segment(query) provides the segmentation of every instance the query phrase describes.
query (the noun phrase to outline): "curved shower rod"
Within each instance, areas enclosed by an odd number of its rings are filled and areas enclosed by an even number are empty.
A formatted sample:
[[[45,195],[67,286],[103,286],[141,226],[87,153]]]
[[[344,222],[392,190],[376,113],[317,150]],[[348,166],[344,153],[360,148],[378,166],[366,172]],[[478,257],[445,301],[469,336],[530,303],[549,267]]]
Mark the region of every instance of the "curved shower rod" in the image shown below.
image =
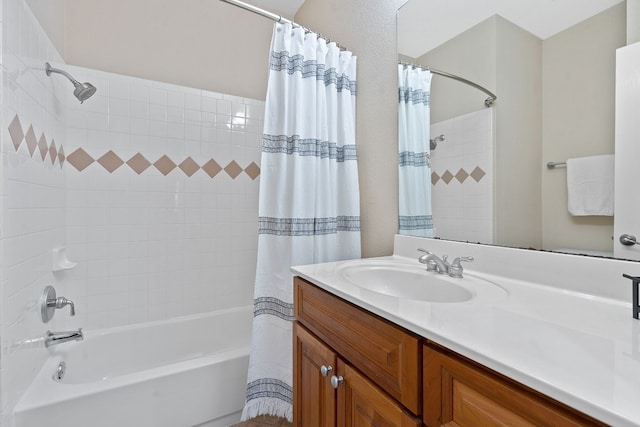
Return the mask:
[[[409,66],[425,69],[430,71],[431,73],[459,81],[475,88],[490,96],[484,100],[484,105],[490,108],[497,99],[497,96],[493,93],[485,88],[469,80],[459,76],[446,72],[420,65],[401,61],[398,62],[402,65]]]

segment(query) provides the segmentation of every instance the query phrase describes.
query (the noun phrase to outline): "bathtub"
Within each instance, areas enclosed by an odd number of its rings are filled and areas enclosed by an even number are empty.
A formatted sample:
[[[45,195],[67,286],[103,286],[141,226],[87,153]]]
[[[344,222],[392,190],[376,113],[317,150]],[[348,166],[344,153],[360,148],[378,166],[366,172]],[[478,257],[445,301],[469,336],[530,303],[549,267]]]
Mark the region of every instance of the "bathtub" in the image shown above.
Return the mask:
[[[49,349],[50,356],[34,381],[14,409],[14,427],[54,426],[77,427],[129,427],[189,427],[193,426],[224,427],[239,420],[245,397],[253,308],[248,306],[206,314],[96,331],[86,331],[84,341],[63,343]],[[66,365],[66,373],[61,380],[53,379],[58,366],[63,360]]]

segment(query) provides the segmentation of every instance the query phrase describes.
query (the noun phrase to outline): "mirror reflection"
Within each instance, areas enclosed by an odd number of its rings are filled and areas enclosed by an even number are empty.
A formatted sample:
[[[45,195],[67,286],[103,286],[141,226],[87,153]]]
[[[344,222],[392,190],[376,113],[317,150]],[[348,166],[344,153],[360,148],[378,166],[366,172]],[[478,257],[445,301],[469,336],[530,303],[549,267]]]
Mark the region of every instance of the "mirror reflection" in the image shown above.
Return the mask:
[[[566,167],[547,168],[547,162],[580,164],[577,160],[614,154],[615,50],[627,44],[626,2],[614,0],[591,5],[569,0],[550,2],[477,2],[465,0],[409,0],[399,11],[399,61],[419,66],[399,66],[399,75],[421,68],[431,68],[460,76],[495,93],[498,99],[491,107],[485,107],[486,94],[468,84],[433,74],[428,91],[429,135],[413,153],[422,153],[429,166],[432,236],[447,239],[586,254],[612,256],[614,216],[608,210],[595,209],[577,215],[570,213],[568,192]],[[400,218],[404,207],[425,197],[415,180],[402,178],[402,153],[400,163]],[[404,151],[403,110],[401,98],[399,120],[399,152]]]

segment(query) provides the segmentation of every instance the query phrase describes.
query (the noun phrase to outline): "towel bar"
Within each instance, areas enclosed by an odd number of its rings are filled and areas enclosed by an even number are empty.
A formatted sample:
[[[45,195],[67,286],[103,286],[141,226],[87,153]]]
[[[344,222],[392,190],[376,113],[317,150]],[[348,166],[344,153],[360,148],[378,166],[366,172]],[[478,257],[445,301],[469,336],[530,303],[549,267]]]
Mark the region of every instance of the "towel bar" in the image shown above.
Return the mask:
[[[547,165],[546,165],[548,169],[553,169],[557,167],[559,167],[566,166],[566,162],[548,162]]]

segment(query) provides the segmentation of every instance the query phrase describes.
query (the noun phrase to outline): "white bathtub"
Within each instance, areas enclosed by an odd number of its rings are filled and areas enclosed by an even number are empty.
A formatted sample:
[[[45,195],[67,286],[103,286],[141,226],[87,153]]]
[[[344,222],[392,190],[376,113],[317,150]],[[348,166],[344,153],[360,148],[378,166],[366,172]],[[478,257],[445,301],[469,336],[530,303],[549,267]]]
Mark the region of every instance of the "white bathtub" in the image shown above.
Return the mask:
[[[238,422],[245,398],[247,371],[251,337],[252,307],[248,306],[206,314],[85,333],[84,341],[59,344],[49,349],[51,355],[34,381],[14,409],[14,427],[56,426],[75,427],[148,427],[188,427],[195,426],[222,427]],[[61,360],[66,363],[66,373],[62,381],[54,380],[53,376]]]

